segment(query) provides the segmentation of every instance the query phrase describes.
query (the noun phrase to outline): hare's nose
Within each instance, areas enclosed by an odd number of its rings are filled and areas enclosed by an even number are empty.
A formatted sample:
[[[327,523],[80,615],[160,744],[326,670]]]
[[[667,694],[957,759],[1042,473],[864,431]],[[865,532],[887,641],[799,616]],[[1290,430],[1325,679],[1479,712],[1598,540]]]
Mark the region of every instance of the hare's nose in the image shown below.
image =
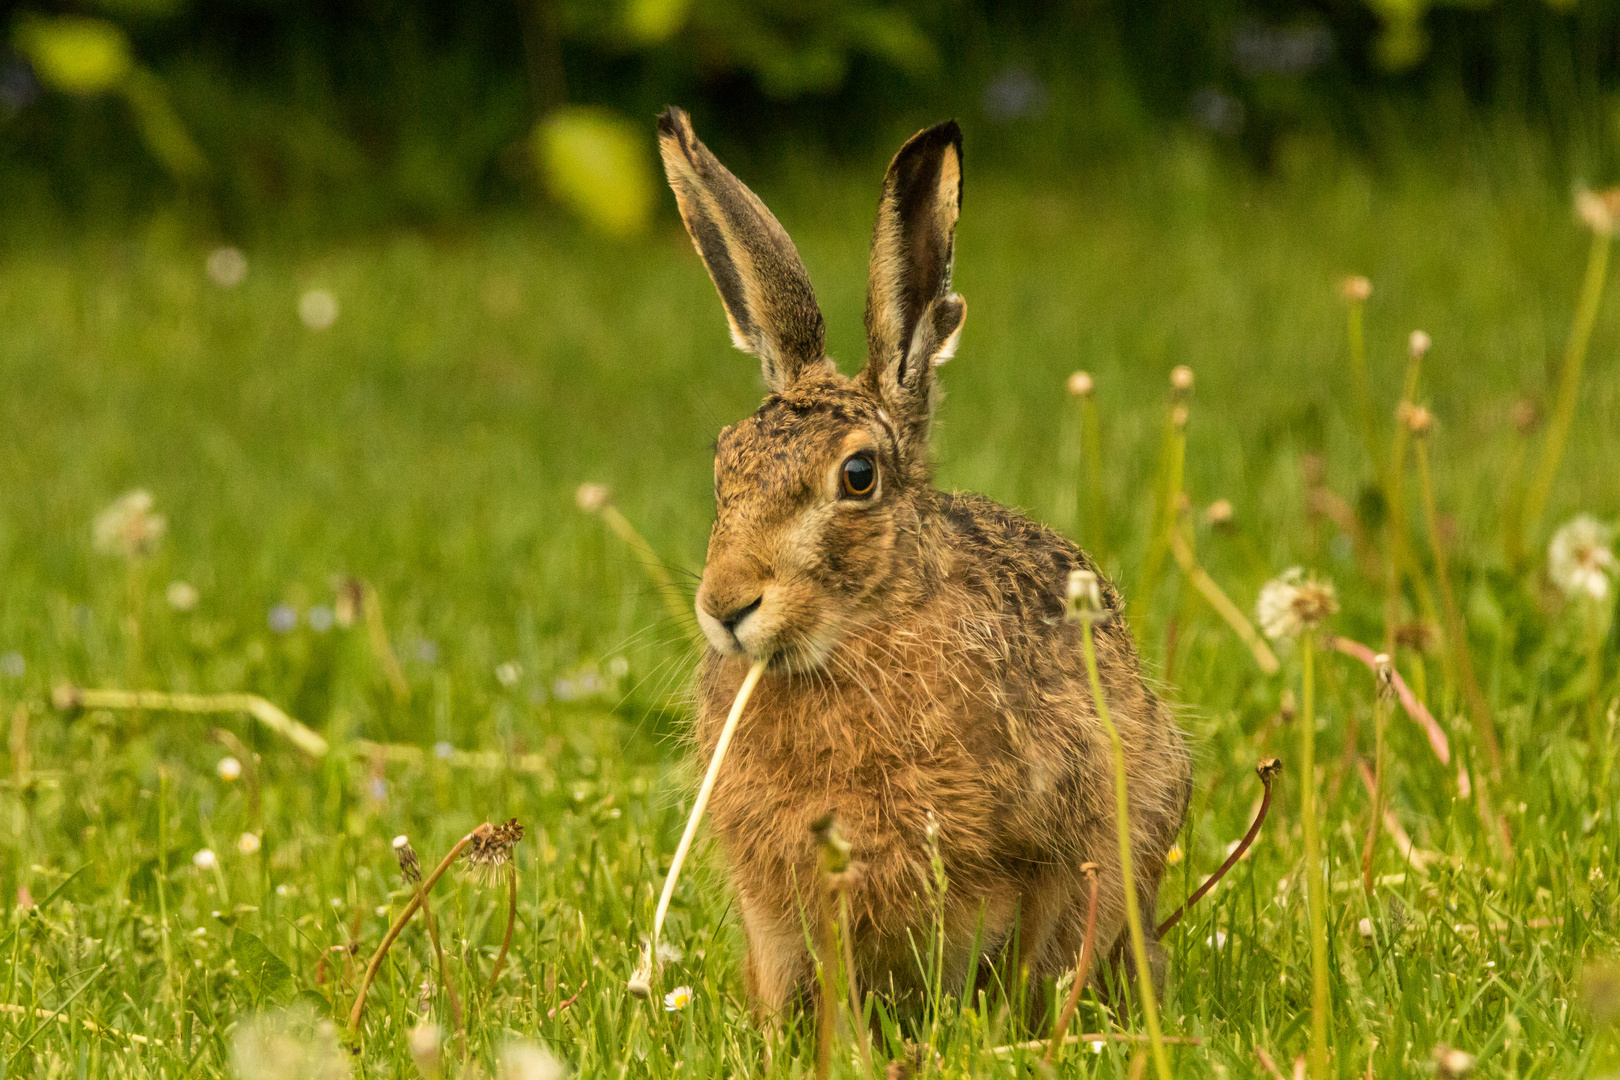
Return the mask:
[[[717,616],[718,620],[726,630],[734,636],[741,621],[759,608],[763,598],[762,593],[747,604],[733,608],[730,612]]]

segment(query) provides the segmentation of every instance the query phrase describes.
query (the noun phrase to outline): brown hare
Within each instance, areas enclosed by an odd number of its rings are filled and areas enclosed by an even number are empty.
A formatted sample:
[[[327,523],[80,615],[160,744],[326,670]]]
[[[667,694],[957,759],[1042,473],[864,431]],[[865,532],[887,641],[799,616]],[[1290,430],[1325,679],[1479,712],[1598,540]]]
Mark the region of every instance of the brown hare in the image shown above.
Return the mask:
[[[712,812],[737,894],[748,950],[745,978],[759,1010],[773,1015],[811,986],[806,914],[817,901],[811,822],[833,811],[863,870],[850,892],[856,972],[861,987],[905,998],[925,985],[918,961],[933,935],[931,851],[949,875],[944,910],[944,972],[948,988],[961,989],[974,955],[1014,960],[1038,980],[1071,967],[1081,944],[1089,892],[1080,865],[1102,867],[1097,948],[1123,956],[1125,916],[1119,878],[1110,745],[1093,709],[1077,627],[1063,618],[1069,571],[1093,566],[1083,552],[1059,534],[979,495],[944,493],[932,484],[928,432],[938,397],[936,368],[955,352],[966,304],[949,286],[962,187],[960,129],[953,121],[919,132],[897,152],[884,180],[872,246],[865,322],[870,354],[862,372],[847,378],[824,353],[824,324],[802,261],[777,219],[698,141],[684,112],[671,107],[658,120],[661,154],[686,227],[720,295],[736,346],[760,358],[769,395],[755,414],[721,431],[715,455],[716,515],[695,610],[709,645],[698,676],[696,739],[708,756],[751,660],[770,658],[713,792]],[[1104,605],[1115,615],[1097,633],[1102,683],[1126,749],[1138,895],[1150,928],[1159,880],[1189,802],[1190,758],[1169,710],[1145,684],[1116,591],[1104,584]]]

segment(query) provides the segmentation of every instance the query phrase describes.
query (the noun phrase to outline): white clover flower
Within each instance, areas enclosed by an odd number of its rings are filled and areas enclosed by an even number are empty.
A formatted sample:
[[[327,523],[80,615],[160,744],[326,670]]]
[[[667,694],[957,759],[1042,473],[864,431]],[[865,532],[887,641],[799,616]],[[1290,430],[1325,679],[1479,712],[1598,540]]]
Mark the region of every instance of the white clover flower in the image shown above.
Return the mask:
[[[132,558],[148,554],[166,532],[167,521],[163,515],[153,512],[154,500],[150,492],[144,489],[135,489],[121,496],[99,514],[93,522],[93,537],[95,549],[102,552]]]
[[[208,848],[202,848],[195,853],[192,860],[195,867],[200,870],[211,871],[218,867],[218,858],[214,851]]]
[[[1554,534],[1548,549],[1548,576],[1560,590],[1572,598],[1585,597],[1601,602],[1608,597],[1612,578],[1620,574],[1620,567],[1613,550],[1616,529],[1584,513],[1569,521]]]
[[[664,1007],[667,1012],[684,1011],[690,1004],[693,996],[691,987],[683,985],[675,988],[664,996]]]
[[[1275,640],[1295,638],[1307,628],[1313,628],[1338,609],[1335,591],[1330,582],[1307,578],[1301,568],[1293,567],[1265,584],[1260,591],[1256,607],[1257,620],[1266,636]]]
[[[242,855],[249,856],[255,854],[261,849],[262,843],[261,839],[257,834],[250,832],[243,832],[237,842],[237,849]]]
[[[216,766],[216,771],[221,780],[228,782],[233,782],[241,777],[243,770],[241,762],[235,756],[225,756],[219,760]]]

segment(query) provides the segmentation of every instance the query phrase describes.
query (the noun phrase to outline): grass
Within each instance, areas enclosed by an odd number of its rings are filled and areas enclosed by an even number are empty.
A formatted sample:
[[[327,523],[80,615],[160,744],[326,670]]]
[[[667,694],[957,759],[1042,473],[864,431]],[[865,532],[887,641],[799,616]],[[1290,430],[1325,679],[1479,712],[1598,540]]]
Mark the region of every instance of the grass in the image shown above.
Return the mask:
[[[740,933],[715,850],[701,843],[669,915],[664,986],[692,985],[691,1006],[669,1014],[624,992],[697,779],[681,743],[693,649],[630,551],[573,501],[581,481],[601,481],[654,549],[682,572],[700,568],[710,508],[710,439],[759,401],[756,364],[730,350],[716,298],[671,213],[644,242],[617,247],[553,224],[497,220],[455,239],[404,232],[317,249],[264,246],[240,288],[219,290],[201,272],[207,248],[161,222],[123,238],[12,249],[0,265],[0,721],[8,733],[0,791],[0,1076],[210,1076],[232,1074],[232,1047],[246,1047],[245,1076],[291,1050],[259,1016],[344,1017],[364,962],[409,899],[390,842],[404,832],[429,867],[481,820],[520,819],[518,933],[496,987],[485,987],[505,926],[506,894],[451,874],[432,904],[469,1034],[443,1057],[487,1067],[510,1037],[542,1042],[579,1076],[804,1075],[815,1058],[812,1031],[769,1056],[742,997]],[[1564,197],[1498,154],[1377,176],[1327,156],[1266,182],[1233,175],[1195,145],[1166,144],[1151,163],[1039,178],[971,177],[956,282],[973,307],[936,432],[942,485],[980,490],[1073,529],[1074,471],[1059,469],[1071,369],[1097,375],[1109,571],[1130,597],[1148,545],[1170,367],[1195,369],[1183,482],[1195,508],[1230,498],[1231,527],[1196,526],[1197,559],[1245,611],[1265,579],[1297,562],[1335,580],[1344,609],[1330,629],[1378,645],[1387,575],[1330,520],[1308,511],[1305,454],[1352,507],[1376,480],[1351,396],[1339,279],[1365,273],[1367,374],[1379,439],[1389,438],[1410,329],[1434,336],[1418,397],[1440,420],[1428,447],[1451,577],[1502,742],[1511,863],[1458,782],[1487,776],[1447,664],[1399,660],[1452,739],[1447,768],[1399,712],[1387,725],[1386,802],[1420,853],[1379,844],[1372,898],[1358,881],[1369,804],[1354,759],[1372,755],[1374,683],[1365,666],[1324,651],[1316,689],[1335,1074],[1431,1075],[1440,1044],[1477,1054],[1481,1076],[1565,1077],[1613,1065],[1612,1036],[1581,1004],[1581,971],[1617,950],[1616,634],[1610,629],[1592,682],[1586,624],[1541,581],[1507,571],[1500,533],[1517,398],[1549,402],[1587,250]],[[1282,691],[1299,680],[1297,648],[1272,678],[1171,564],[1145,603],[1143,645],[1198,748],[1192,816],[1160,900],[1170,911],[1244,832],[1259,794],[1256,760],[1284,757],[1277,806],[1252,854],[1173,931],[1162,1016],[1177,1076],[1253,1075],[1261,1046],[1286,1067],[1308,1045],[1310,972],[1297,808],[1301,789]],[[859,358],[865,250],[877,172],[771,192],[819,287],[835,357]],[[1620,303],[1599,312],[1571,443],[1544,520],[1620,516]],[[431,943],[414,923],[389,955],[370,994],[362,1058],[367,1076],[416,1075],[406,1035],[424,1015],[453,1028]],[[261,694],[333,744],[315,760],[246,716],[54,709],[50,691],[59,684]],[[992,1050],[1031,1038],[993,998],[964,1005],[946,996],[923,1022],[949,1075],[1029,1075],[1042,1050]],[[91,520],[118,494],[148,487],[169,529],[150,557],[134,563],[91,550]],[[344,574],[373,584],[408,694],[396,690],[364,627],[315,629]],[[1059,1068],[1125,1077],[1136,1048],[1067,1048]],[[333,290],[342,312],[324,333],[299,325],[296,299],[313,285]],[[386,758],[378,743],[500,751],[496,759]],[[215,771],[225,754],[257,756],[234,782]],[[165,602],[173,580],[199,590],[194,611]],[[1088,996],[1077,1024],[1089,1032],[1112,1022]],[[275,604],[300,616],[286,633],[270,628]],[[844,1043],[834,1070],[852,1076],[857,1058]],[[1032,988],[1050,1015],[1063,993]]]

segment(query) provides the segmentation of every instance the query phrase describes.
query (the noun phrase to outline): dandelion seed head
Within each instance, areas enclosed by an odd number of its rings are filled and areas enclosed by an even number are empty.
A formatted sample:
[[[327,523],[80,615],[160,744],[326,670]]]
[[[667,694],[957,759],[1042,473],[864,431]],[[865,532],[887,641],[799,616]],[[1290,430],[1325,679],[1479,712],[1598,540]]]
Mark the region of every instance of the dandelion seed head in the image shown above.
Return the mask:
[[[1066,384],[1068,392],[1072,395],[1079,397],[1089,396],[1094,390],[1095,383],[1092,374],[1086,371],[1080,370],[1072,373],[1068,378]]]
[[[1340,287],[1341,294],[1344,299],[1351,302],[1364,302],[1369,299],[1372,293],[1372,284],[1367,277],[1359,275],[1352,275],[1342,279]]]
[[[1620,576],[1620,567],[1614,552],[1615,528],[1583,513],[1569,521],[1554,534],[1548,549],[1548,577],[1567,596],[1601,602],[1608,598],[1614,577]]]
[[[208,277],[216,285],[225,289],[231,289],[242,283],[248,273],[248,264],[243,252],[229,245],[214,249],[205,260],[205,269]]]
[[[1170,383],[1173,390],[1184,393],[1191,390],[1194,386],[1195,378],[1193,370],[1190,366],[1183,364],[1174,367],[1170,374]]]
[[[263,1013],[245,1020],[233,1039],[231,1056],[236,1076],[243,1080],[341,1080],[350,1073],[337,1041],[335,1026],[328,1020],[319,1019],[308,1007],[288,1010]]]
[[[339,304],[334,294],[322,287],[305,291],[300,297],[298,304],[298,316],[304,326],[312,330],[326,330],[336,323],[339,313]]]
[[[1331,582],[1307,577],[1301,567],[1293,567],[1264,585],[1258,597],[1256,609],[1257,620],[1266,636],[1275,640],[1297,638],[1304,630],[1313,628],[1338,610],[1336,595]]]
[[[595,513],[600,511],[608,505],[611,499],[611,491],[607,485],[600,483],[588,482],[580,485],[576,490],[576,503],[579,509],[588,513]]]
[[[193,856],[192,863],[198,870],[211,871],[219,867],[218,858],[215,852],[207,847],[197,851]]]
[[[93,542],[97,551],[136,559],[151,553],[166,531],[167,523],[165,516],[154,511],[155,502],[150,492],[144,489],[135,489],[121,496],[97,515],[93,523]]]
[[[513,848],[522,839],[525,830],[515,817],[503,824],[496,826],[485,823],[476,830],[464,857],[470,876],[484,885],[492,885],[502,880],[512,861]]]
[[[1099,579],[1095,572],[1087,569],[1077,569],[1070,572],[1067,584],[1067,618],[1074,621],[1102,622],[1107,618],[1107,612],[1103,603]]]
[[[220,758],[216,765],[216,772],[220,779],[226,782],[233,782],[240,778],[243,771],[243,767],[239,759],[230,755]]]
[[[523,1041],[511,1041],[504,1046],[500,1054],[496,1072],[496,1080],[562,1080],[567,1075],[563,1065],[546,1049],[535,1043]]]
[[[259,852],[262,845],[261,837],[252,832],[244,832],[237,840],[237,851],[244,856],[250,856]]]

